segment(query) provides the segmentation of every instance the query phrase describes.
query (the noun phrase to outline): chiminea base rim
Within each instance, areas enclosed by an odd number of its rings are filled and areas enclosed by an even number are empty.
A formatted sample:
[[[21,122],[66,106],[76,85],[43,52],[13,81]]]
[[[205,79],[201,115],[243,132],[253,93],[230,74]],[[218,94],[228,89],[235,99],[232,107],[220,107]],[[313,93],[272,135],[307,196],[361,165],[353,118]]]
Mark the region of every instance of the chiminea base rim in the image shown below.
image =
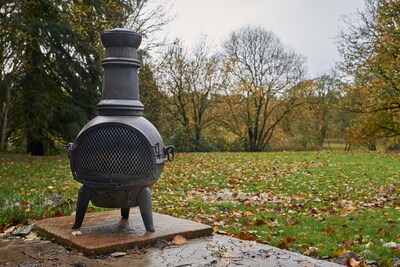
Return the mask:
[[[89,199],[92,204],[97,207],[106,208],[122,208],[137,207],[138,205],[137,197],[139,193],[142,189],[147,187],[151,190],[154,183],[143,183],[132,186],[116,187],[105,187],[91,186],[86,184],[81,186],[82,190],[83,190],[89,195]]]

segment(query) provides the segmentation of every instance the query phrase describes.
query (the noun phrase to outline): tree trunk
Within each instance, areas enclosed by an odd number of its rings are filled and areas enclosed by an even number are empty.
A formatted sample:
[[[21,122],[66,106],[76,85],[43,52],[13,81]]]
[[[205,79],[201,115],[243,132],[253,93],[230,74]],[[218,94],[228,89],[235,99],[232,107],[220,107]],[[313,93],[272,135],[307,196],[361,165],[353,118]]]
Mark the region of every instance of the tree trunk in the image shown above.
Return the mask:
[[[10,79],[7,83],[7,88],[5,102],[3,102],[3,107],[1,121],[1,126],[0,147],[0,151],[4,151],[6,148],[7,131],[8,117],[8,113],[10,108],[11,102],[11,91],[12,83]]]
[[[327,111],[326,107],[323,107],[322,110],[322,115],[321,122],[322,124],[320,128],[318,140],[318,144],[317,145],[320,150],[321,148],[322,150],[323,146],[326,136],[326,134],[328,127]]]
[[[40,140],[40,138],[34,137],[32,134],[28,133],[26,137],[26,152],[32,154],[30,155],[39,156],[44,156],[44,145],[43,141]],[[36,132],[35,132],[36,134],[38,133]]]

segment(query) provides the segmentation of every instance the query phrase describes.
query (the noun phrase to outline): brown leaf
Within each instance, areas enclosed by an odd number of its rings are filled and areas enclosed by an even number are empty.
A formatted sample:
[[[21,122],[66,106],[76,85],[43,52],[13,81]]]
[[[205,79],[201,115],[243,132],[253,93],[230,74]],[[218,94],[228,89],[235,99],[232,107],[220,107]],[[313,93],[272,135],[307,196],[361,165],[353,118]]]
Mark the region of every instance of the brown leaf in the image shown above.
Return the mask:
[[[12,226],[4,230],[4,233],[9,233],[13,232],[16,228],[15,226]]]
[[[318,256],[318,252],[317,248],[313,247],[310,247],[306,252],[305,250],[304,255],[315,258]]]
[[[295,237],[286,236],[284,239],[285,242],[288,243],[294,242],[296,239]]]
[[[258,219],[256,219],[254,223],[255,226],[260,226],[265,225],[268,223],[266,221]]]
[[[172,243],[175,245],[182,245],[187,243],[187,239],[184,237],[180,235],[175,235],[172,241]]]
[[[295,241],[296,239],[294,237],[286,236],[278,245],[279,248],[284,249],[288,249],[288,246],[286,246],[290,243]]]
[[[342,243],[342,247],[346,249],[347,248],[353,245],[354,241],[352,240],[347,240]]]
[[[249,232],[248,231],[244,231],[242,232],[237,236],[239,239],[246,240],[254,241],[258,240],[258,238]]]
[[[362,263],[361,261],[358,261],[353,258],[351,258],[349,263],[351,267],[360,267]]]
[[[287,250],[288,248],[287,243],[286,243],[283,241],[278,244],[278,248]]]

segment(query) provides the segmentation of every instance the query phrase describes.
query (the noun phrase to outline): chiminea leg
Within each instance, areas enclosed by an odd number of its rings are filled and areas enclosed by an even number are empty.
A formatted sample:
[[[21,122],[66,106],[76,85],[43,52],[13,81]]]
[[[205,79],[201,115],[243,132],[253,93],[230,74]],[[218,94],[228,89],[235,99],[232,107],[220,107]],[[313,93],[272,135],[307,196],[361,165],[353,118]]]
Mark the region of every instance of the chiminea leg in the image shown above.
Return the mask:
[[[138,199],[140,211],[146,230],[150,232],[154,232],[155,230],[153,222],[152,208],[151,195],[151,191],[149,187],[146,187],[142,188],[138,195]]]
[[[128,208],[121,208],[121,215],[123,219],[128,219],[129,217],[129,213],[130,209]]]
[[[87,208],[90,200],[90,196],[88,191],[84,185],[82,186],[81,186],[78,193],[77,206],[75,220],[75,222],[72,228],[73,229],[78,229],[81,227]]]

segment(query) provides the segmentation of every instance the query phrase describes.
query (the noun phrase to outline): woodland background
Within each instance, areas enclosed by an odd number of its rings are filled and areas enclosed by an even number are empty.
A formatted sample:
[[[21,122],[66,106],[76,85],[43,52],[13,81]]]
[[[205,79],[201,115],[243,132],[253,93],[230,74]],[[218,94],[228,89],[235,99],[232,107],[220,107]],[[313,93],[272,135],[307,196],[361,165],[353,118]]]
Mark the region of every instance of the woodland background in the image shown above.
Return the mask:
[[[0,1],[0,147],[2,151],[23,152],[35,155],[55,154],[63,150],[63,145],[74,140],[81,127],[96,114],[96,105],[101,97],[102,72],[100,64],[104,52],[99,35],[105,30],[117,27],[124,27],[140,32],[144,40],[139,54],[142,65],[139,74],[141,100],[145,107],[145,115],[160,131],[166,143],[174,144],[178,151],[260,151],[283,150],[316,150],[340,147],[347,150],[356,148],[400,150],[400,0],[365,0],[366,9],[355,17],[344,17],[346,27],[339,32],[336,41],[343,60],[327,73],[312,78],[307,72],[306,59],[287,46],[272,32],[257,26],[245,26],[227,35],[223,43],[213,47],[205,36],[201,36],[196,46],[189,48],[180,40],[165,40],[158,38],[160,30],[173,18],[169,15],[169,7],[161,1],[141,0],[95,0],[42,0],[30,1],[26,0],[6,1]]]

